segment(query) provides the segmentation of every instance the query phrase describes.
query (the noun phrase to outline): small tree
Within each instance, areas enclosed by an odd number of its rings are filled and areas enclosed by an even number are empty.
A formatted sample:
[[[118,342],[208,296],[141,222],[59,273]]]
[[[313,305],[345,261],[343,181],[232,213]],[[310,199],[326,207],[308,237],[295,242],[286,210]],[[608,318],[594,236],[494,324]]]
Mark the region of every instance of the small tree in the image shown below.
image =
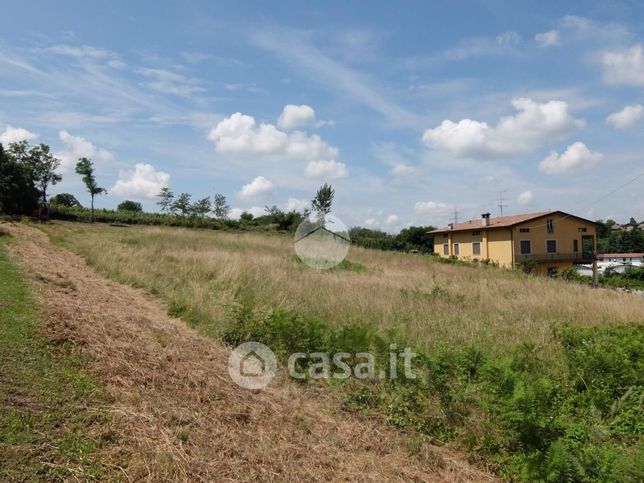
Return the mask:
[[[156,204],[160,206],[162,212],[166,212],[170,209],[174,199],[174,195],[172,191],[167,187],[163,187],[158,195],[157,195],[160,199]]]
[[[71,208],[72,207],[81,207],[80,203],[72,194],[68,193],[61,193],[56,195],[49,200],[50,204],[55,205]]]
[[[191,205],[191,214],[200,218],[205,218],[207,214],[211,211],[211,203],[209,197],[204,198],[200,199]]]
[[[94,222],[94,196],[108,192],[103,188],[98,186],[94,174],[94,167],[92,161],[85,157],[79,159],[75,169],[76,173],[82,176],[82,179],[91,197],[91,221]]]
[[[325,216],[330,213],[334,195],[335,193],[333,189],[329,184],[325,183],[317,192],[315,198],[311,201],[313,210],[317,215],[319,223],[324,223]]]
[[[216,219],[221,220],[227,219],[231,211],[230,207],[227,203],[226,197],[222,194],[216,193],[213,200],[213,207],[212,211]]]
[[[117,206],[117,211],[138,212],[140,212],[139,213],[143,211],[141,203],[129,200],[126,200],[122,202]]]
[[[181,193],[178,198],[171,203],[170,208],[170,212],[174,214],[178,213],[184,217],[190,214],[191,210],[191,205],[190,201],[191,199],[191,195],[187,193]]]

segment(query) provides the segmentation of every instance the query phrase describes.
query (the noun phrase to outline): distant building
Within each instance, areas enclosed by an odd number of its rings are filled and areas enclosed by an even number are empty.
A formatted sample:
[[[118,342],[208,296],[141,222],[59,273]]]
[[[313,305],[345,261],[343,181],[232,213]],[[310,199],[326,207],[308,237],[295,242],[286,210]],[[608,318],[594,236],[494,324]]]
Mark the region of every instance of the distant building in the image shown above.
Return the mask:
[[[560,211],[549,211],[491,218],[489,213],[483,214],[481,219],[473,220],[447,226],[430,232],[434,235],[434,252],[443,257],[455,257],[466,260],[488,260],[504,267],[514,268],[525,260],[535,261],[537,273],[555,274],[558,270],[572,268],[574,263],[592,263],[596,245],[596,226],[594,222]]]
[[[644,253],[605,253],[603,254],[597,254],[596,258],[598,262],[602,265],[607,264],[624,264],[638,266],[644,266]]]

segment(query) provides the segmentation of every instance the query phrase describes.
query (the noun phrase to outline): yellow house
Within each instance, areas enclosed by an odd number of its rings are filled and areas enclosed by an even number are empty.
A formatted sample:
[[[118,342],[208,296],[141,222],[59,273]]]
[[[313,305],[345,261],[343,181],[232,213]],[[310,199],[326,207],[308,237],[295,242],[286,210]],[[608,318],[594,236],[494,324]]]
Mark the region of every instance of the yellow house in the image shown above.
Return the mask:
[[[473,220],[447,226],[430,232],[434,235],[434,252],[443,257],[455,257],[466,260],[488,260],[501,266],[511,268],[528,261],[535,264],[537,273],[555,274],[559,270],[573,267],[574,263],[592,263],[596,245],[596,226],[594,222],[560,211],[549,211],[491,218],[489,213],[483,214],[481,219]]]

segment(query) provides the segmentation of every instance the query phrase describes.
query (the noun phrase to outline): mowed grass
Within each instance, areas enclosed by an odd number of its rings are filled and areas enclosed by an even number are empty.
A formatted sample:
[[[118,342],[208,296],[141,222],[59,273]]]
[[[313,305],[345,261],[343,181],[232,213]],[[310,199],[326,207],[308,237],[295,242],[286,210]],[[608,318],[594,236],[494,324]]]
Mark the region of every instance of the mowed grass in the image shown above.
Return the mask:
[[[644,318],[644,298],[602,289],[594,289],[571,282],[526,276],[522,273],[485,266],[456,266],[439,263],[426,256],[387,252],[351,247],[347,263],[335,270],[316,271],[294,260],[291,235],[229,232],[156,227],[119,228],[101,224],[89,225],[55,222],[44,227],[53,240],[81,254],[98,270],[112,278],[144,289],[166,300],[172,313],[183,318],[209,335],[219,336],[229,327],[231,308],[241,303],[252,306],[258,310],[290,309],[306,316],[314,316],[333,326],[369,325],[384,335],[428,349],[446,344],[455,347],[476,343],[498,352],[525,342],[532,342],[547,353],[553,345],[552,326],[567,323],[589,326],[611,323],[641,322]]]
[[[80,360],[64,347],[49,347],[38,333],[40,311],[37,303],[19,270],[8,257],[5,250],[8,236],[0,236],[0,481],[35,481],[89,480],[106,477],[108,473],[92,456],[99,443],[99,430],[107,420],[103,413],[87,409],[101,405],[100,391],[92,378],[81,370]]]

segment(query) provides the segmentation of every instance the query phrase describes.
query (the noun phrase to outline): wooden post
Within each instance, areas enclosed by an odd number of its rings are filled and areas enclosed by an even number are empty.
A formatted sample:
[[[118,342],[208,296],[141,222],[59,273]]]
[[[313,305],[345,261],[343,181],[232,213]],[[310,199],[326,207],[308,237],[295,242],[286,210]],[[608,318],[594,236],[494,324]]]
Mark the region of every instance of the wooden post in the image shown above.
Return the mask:
[[[597,252],[593,250],[593,262],[592,267],[593,269],[592,286],[596,288],[598,285],[598,281],[597,260]]]

